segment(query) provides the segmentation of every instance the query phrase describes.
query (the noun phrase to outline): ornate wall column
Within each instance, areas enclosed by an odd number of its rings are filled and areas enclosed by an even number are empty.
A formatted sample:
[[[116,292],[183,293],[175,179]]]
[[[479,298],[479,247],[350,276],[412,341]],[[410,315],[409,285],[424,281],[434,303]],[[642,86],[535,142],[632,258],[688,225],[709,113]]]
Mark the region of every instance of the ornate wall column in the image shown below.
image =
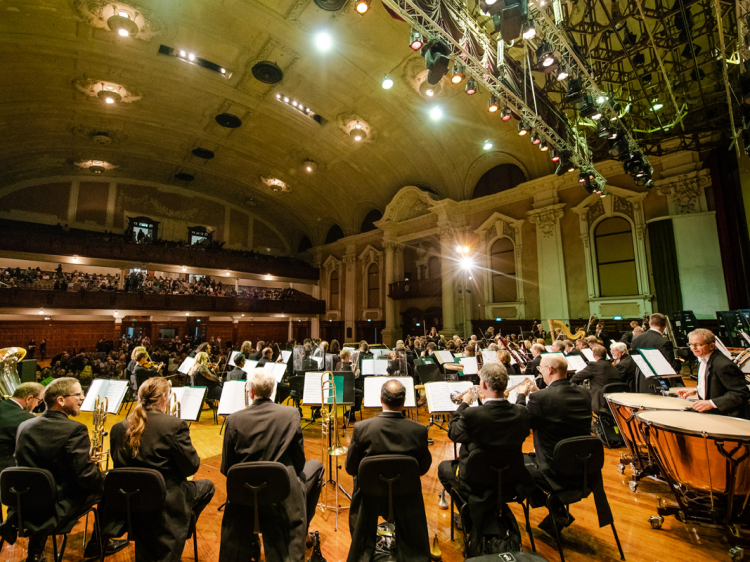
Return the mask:
[[[347,247],[347,252],[342,258],[345,281],[344,305],[343,307],[344,313],[345,331],[351,330],[354,338],[357,338],[355,325],[356,315],[357,291],[356,269],[355,265],[357,257],[354,253],[354,247]]]
[[[382,333],[384,341],[387,345],[392,346],[398,338],[396,334],[396,312],[395,301],[389,296],[389,285],[395,282],[394,277],[394,256],[397,244],[391,240],[383,240],[383,246],[385,257],[385,327]]]
[[[706,169],[670,177],[655,182],[658,193],[667,197],[674,233],[678,267],[683,304],[684,310],[692,310],[698,318],[715,318],[716,310],[727,310],[728,302],[721,258],[715,212],[708,211],[705,194],[705,188],[711,185],[710,171]]]
[[[455,261],[452,255],[454,251],[455,242],[456,238],[453,231],[448,225],[439,226],[441,250],[442,303],[443,327],[441,334],[452,337],[456,332],[455,315],[455,302],[453,278],[455,273]]]
[[[568,301],[565,268],[559,219],[563,216],[565,203],[558,203],[527,212],[530,223],[536,224],[537,250],[541,319],[569,319]]]

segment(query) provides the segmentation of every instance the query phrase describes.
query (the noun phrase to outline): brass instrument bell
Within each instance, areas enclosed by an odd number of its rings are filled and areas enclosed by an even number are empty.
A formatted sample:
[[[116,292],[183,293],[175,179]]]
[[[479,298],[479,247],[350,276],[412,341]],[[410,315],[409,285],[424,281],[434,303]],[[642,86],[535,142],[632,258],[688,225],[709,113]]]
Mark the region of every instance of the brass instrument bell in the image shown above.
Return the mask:
[[[93,426],[91,444],[92,445],[91,456],[94,463],[102,470],[102,463],[106,463],[104,470],[108,469],[109,457],[109,451],[103,451],[104,441],[104,437],[108,434],[104,431],[104,427],[108,414],[108,398],[102,398],[97,396],[94,407],[93,414]]]
[[[0,348],[0,393],[6,399],[10,398],[21,383],[17,370],[17,363],[24,359],[26,353],[26,349],[18,347]]]

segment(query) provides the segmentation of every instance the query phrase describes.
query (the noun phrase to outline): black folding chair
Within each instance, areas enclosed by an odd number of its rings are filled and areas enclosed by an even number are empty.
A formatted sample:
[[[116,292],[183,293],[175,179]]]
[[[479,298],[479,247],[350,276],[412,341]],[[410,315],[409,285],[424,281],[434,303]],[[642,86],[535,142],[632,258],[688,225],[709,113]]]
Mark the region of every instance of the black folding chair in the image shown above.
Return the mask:
[[[259,507],[281,503],[289,496],[291,489],[291,484],[286,466],[277,462],[248,462],[237,464],[231,467],[227,475],[227,504],[232,504],[253,507],[253,534],[261,535],[259,521]]]
[[[2,504],[13,508],[17,517],[17,521],[15,525],[19,537],[26,538],[34,535],[28,531],[26,523],[30,520],[46,520],[54,517],[56,508],[56,485],[54,477],[50,471],[43,469],[23,467],[10,467],[0,472],[0,500]],[[84,516],[88,519],[88,513],[93,512],[95,534],[99,543],[99,551],[103,552],[97,507],[93,506],[87,509],[76,518],[65,525],[59,526],[51,531],[53,546],[53,556],[55,562],[62,562],[68,535]],[[58,553],[57,535],[64,535]],[[86,526],[84,526],[83,541],[83,547],[86,547]]]

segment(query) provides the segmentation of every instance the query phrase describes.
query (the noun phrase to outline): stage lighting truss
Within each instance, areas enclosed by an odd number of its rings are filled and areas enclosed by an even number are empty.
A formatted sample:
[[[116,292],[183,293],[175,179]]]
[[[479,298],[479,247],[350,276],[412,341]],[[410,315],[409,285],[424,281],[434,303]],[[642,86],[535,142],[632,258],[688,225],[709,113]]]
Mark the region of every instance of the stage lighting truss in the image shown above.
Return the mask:
[[[460,83],[465,78],[474,78],[477,86],[484,86],[489,94],[504,100],[510,111],[537,133],[540,139],[547,142],[549,146],[560,152],[569,154],[569,162],[577,168],[591,169],[596,178],[605,181],[591,165],[592,157],[588,143],[583,135],[574,124],[566,120],[562,134],[546,123],[538,114],[536,110],[528,105],[506,81],[487,72],[484,62],[475,55],[466,50],[463,45],[438,25],[434,18],[435,14],[430,15],[414,0],[383,0],[384,5],[390,8],[423,37],[426,43],[438,38],[442,39],[450,48],[454,62],[454,76],[458,66],[462,72],[461,80],[453,83]],[[491,60],[496,60],[497,54],[496,42],[465,10],[454,11],[455,16],[471,35],[480,43]],[[550,41],[548,33],[543,35],[554,49],[561,54],[561,60],[569,60],[564,49],[558,48],[560,41]],[[537,37],[540,37],[539,18],[532,19],[536,24]],[[499,76],[504,76],[501,70]]]

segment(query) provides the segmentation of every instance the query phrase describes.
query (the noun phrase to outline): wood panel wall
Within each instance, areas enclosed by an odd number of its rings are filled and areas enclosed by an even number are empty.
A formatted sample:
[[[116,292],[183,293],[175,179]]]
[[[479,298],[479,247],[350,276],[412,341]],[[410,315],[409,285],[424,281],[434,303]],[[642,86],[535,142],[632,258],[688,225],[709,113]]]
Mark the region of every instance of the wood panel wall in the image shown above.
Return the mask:
[[[15,346],[27,348],[28,343],[32,338],[36,340],[37,348],[42,339],[46,339],[47,345],[46,357],[50,358],[64,350],[84,347],[87,351],[94,350],[97,342],[102,338],[115,338],[119,336],[113,321],[24,321],[22,322],[0,322],[0,348]]]
[[[281,344],[288,342],[288,322],[242,322],[237,325],[237,341],[240,345],[244,341],[249,340],[255,344],[259,339],[267,342],[274,341]]]

